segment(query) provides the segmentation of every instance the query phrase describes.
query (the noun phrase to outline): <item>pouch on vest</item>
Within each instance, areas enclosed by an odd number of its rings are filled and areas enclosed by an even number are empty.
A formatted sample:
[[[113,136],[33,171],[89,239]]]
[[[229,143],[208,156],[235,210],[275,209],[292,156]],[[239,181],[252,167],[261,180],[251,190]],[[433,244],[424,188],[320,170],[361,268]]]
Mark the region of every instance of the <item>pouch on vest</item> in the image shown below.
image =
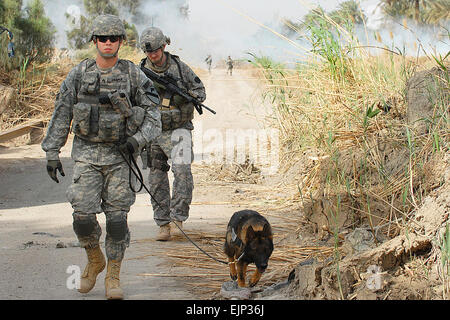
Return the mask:
[[[174,109],[169,112],[171,112],[172,124],[171,123],[173,129],[181,125],[181,111],[178,109]]]
[[[192,103],[188,103],[180,107],[181,115],[181,122],[185,122],[193,119],[194,117],[194,106]]]
[[[90,132],[90,123],[91,105],[84,103],[78,103],[73,106],[73,111],[72,130],[75,135],[87,136]]]
[[[100,83],[100,77],[99,73],[93,72],[89,73],[85,73],[82,78],[81,80],[81,84],[80,91],[85,93],[92,94],[97,94],[99,93]]]
[[[100,111],[99,116],[99,126],[98,137],[101,141],[108,142],[116,142],[120,141],[121,135],[121,124],[124,120],[123,115],[120,114],[113,111]]]
[[[128,136],[132,136],[136,133],[138,129],[142,124],[144,120],[145,115],[145,111],[142,107],[135,106],[131,108],[132,112],[131,116],[127,118],[127,134]]]
[[[159,112],[161,113],[161,117],[162,129],[164,131],[169,130],[172,128],[171,123],[171,116],[170,111],[164,111],[166,110]]]

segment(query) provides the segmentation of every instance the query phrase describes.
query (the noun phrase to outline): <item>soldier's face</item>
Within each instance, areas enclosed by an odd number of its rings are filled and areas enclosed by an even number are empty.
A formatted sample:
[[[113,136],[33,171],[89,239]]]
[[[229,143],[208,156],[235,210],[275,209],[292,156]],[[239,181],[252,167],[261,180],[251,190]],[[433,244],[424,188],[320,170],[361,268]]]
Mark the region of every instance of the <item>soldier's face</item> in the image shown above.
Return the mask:
[[[104,54],[109,55],[109,54],[113,54],[118,51],[119,48],[122,42],[122,39],[118,39],[117,41],[112,42],[111,39],[107,38],[105,42],[103,42],[98,39],[95,42],[99,51]]]
[[[163,60],[164,51],[165,45],[164,46],[154,51],[148,52],[147,50],[146,54],[149,60],[153,63],[157,65],[159,65]]]

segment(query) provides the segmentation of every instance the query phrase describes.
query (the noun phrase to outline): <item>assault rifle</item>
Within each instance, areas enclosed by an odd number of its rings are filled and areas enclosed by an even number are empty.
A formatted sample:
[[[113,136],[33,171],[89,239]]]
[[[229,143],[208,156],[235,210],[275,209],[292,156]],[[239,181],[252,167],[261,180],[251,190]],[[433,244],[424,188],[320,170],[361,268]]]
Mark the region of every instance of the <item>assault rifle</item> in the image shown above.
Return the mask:
[[[172,94],[176,94],[182,97],[189,103],[193,103],[198,113],[201,115],[203,112],[202,107],[214,114],[216,114],[216,112],[199,101],[186,92],[184,89],[178,87],[176,80],[169,75],[161,76],[149,69],[141,65],[141,69],[148,78],[157,83],[165,87],[165,89],[172,93]]]

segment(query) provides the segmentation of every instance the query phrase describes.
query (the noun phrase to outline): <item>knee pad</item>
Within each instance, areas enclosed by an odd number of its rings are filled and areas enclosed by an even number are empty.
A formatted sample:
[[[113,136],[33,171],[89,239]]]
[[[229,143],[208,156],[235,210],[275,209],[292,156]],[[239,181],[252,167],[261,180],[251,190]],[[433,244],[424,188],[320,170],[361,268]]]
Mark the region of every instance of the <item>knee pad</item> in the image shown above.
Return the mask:
[[[128,232],[128,227],[126,217],[122,216],[118,216],[110,219],[106,221],[106,230],[108,235],[115,241],[120,241],[126,239]]]
[[[90,235],[94,232],[96,224],[96,223],[97,222],[92,219],[74,219],[73,224],[73,229],[76,235],[78,236],[85,237]]]

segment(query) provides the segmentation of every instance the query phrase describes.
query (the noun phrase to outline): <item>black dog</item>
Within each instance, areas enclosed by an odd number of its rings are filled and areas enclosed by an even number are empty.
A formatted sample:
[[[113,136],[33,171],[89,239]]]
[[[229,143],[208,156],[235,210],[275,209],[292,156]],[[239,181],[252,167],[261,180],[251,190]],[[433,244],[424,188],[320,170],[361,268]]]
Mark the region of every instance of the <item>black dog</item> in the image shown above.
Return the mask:
[[[238,280],[239,287],[245,287],[245,278],[248,264],[255,263],[256,269],[248,285],[252,287],[256,285],[260,279],[262,274],[266,269],[268,265],[268,261],[273,251],[273,236],[270,224],[265,218],[256,211],[248,210],[243,210],[234,213],[228,224],[224,249],[230,263],[230,275],[233,280]]]

